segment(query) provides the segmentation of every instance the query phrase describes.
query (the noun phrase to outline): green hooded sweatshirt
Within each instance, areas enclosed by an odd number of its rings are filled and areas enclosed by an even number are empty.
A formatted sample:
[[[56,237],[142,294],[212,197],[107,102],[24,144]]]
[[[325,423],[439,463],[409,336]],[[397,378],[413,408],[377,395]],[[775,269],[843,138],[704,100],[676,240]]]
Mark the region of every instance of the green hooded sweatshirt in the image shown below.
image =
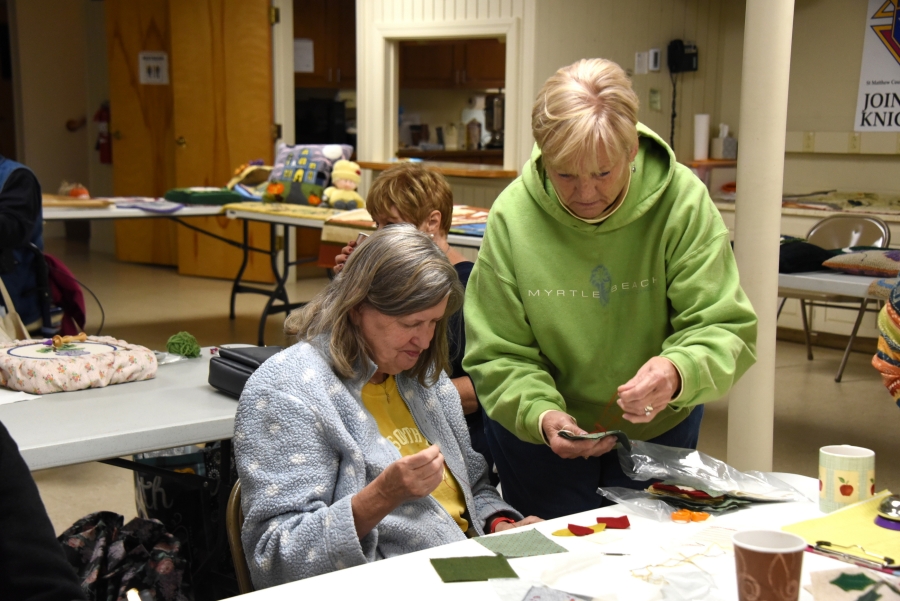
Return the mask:
[[[503,191],[491,209],[482,248],[467,285],[465,311],[467,345],[463,365],[488,416],[525,441],[544,443],[538,420],[546,410],[569,412],[587,432],[618,429],[639,440],[648,440],[666,432],[686,418],[693,406],[720,398],[755,361],[757,318],[741,286],[727,230],[703,183],[676,160],[670,148],[654,133],[639,123],[639,148],[629,190],[621,206],[600,224],[589,224],[572,216],[561,205],[545,172],[540,151],[536,146],[521,175]],[[674,401],[648,424],[631,424],[617,404],[617,388],[632,378],[653,355],[671,359],[682,377],[682,390]]]

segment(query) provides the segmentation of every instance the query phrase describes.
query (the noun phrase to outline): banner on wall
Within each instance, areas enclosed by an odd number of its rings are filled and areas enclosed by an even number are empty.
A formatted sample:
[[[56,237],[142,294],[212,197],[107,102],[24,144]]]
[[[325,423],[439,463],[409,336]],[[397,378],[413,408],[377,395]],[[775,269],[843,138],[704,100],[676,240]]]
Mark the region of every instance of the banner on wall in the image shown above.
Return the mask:
[[[868,4],[862,61],[856,113],[854,117],[854,130],[860,132],[900,132],[900,11],[897,6],[900,0],[868,0]]]

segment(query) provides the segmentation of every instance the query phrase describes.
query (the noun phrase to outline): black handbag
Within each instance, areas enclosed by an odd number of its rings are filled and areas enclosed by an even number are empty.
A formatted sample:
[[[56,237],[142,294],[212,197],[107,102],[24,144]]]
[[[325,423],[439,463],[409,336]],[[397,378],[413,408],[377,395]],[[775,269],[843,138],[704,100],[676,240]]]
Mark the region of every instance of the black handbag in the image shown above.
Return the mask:
[[[216,389],[235,398],[239,398],[250,375],[268,359],[281,351],[285,347],[275,346],[259,347],[219,348],[217,356],[211,358],[208,383]]]

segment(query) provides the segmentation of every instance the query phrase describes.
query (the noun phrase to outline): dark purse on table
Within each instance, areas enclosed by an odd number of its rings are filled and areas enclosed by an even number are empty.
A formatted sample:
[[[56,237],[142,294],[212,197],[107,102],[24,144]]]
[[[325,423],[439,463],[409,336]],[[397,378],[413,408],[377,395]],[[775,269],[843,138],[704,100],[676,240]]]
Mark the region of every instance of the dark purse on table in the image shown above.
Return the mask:
[[[218,356],[211,358],[208,383],[216,389],[235,398],[239,398],[248,379],[257,368],[268,359],[281,351],[285,347],[275,346],[260,347],[218,348]]]

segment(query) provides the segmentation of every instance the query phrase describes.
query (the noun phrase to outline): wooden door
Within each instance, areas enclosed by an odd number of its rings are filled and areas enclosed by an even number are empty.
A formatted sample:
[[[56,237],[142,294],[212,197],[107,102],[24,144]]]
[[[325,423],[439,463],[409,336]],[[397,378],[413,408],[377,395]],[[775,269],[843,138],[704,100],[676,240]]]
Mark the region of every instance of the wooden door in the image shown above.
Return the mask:
[[[173,121],[171,87],[164,85],[141,85],[138,76],[138,54],[143,51],[169,51],[169,0],[106,0],[106,21],[108,50],[113,164],[113,193],[118,196],[161,196],[174,185],[174,171]],[[115,221],[117,258],[126,261],[172,265],[177,263],[177,248],[175,224],[167,219],[136,219]]]
[[[170,3],[174,119],[175,181],[177,187],[225,185],[239,165],[260,158],[267,164],[273,164],[273,88],[271,31],[268,0],[178,0]],[[241,250],[183,227],[178,230],[178,262],[180,274],[233,278],[240,264]],[[216,218],[194,218],[190,221],[199,227],[233,239],[240,239],[242,222]],[[257,281],[274,281],[268,257],[252,252],[244,278]],[[251,237],[255,246],[269,247],[269,225],[251,223]]]
[[[505,87],[505,62],[506,56],[505,43],[495,39],[471,39],[461,43],[464,47],[465,60],[461,86],[470,89],[501,88]]]

